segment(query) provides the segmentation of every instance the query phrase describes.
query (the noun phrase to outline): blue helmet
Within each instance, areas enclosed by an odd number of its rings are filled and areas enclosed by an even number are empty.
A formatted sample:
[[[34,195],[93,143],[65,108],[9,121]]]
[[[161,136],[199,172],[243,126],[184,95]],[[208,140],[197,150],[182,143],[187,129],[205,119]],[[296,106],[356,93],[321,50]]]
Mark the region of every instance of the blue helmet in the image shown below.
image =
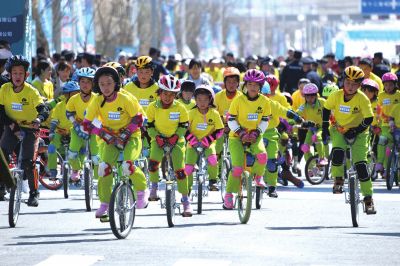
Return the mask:
[[[265,82],[261,90],[261,93],[264,94],[271,94],[271,91],[270,86],[268,82]]]
[[[79,80],[82,76],[83,77],[91,79],[95,79],[94,78],[96,71],[95,69],[89,67],[85,67],[83,68],[82,68],[76,71],[78,78]]]
[[[73,92],[80,91],[80,88],[77,82],[73,81],[69,81],[65,83],[62,87],[62,93],[69,93]]]
[[[213,86],[212,87],[212,88],[215,94],[216,94],[221,91],[222,91],[222,89],[219,85],[215,85]]]

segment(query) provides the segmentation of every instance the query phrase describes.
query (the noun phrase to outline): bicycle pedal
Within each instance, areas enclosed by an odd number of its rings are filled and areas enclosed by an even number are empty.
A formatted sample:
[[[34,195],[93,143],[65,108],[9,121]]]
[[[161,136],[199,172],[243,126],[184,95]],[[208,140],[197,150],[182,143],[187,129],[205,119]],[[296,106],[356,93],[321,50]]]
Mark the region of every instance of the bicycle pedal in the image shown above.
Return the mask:
[[[100,222],[105,223],[109,222],[109,216],[108,215],[100,217]]]

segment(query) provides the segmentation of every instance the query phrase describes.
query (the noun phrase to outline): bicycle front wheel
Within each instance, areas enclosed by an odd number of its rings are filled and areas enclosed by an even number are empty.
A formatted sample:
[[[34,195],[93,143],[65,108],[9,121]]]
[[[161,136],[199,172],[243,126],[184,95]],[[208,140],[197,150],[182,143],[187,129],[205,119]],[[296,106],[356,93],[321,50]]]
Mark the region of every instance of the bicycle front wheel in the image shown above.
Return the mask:
[[[13,187],[10,192],[9,205],[8,218],[9,222],[9,226],[13,228],[16,226],[18,220],[20,209],[21,202],[22,184],[22,178],[23,177],[18,174],[14,174],[14,179],[15,177],[17,181],[16,186]]]
[[[85,164],[84,171],[84,181],[85,199],[86,209],[89,213],[92,209],[93,203],[93,174],[91,170]]]
[[[350,176],[352,177],[349,177],[349,195],[351,211],[351,215],[353,227],[358,227],[359,221],[359,199],[360,197],[358,189],[358,181],[354,176]]]
[[[397,178],[397,171],[398,173],[397,164],[398,159],[395,153],[395,150],[393,149],[389,157],[387,166],[386,185],[388,190],[391,190],[395,181]]]
[[[263,197],[263,190],[262,188],[257,186],[256,188],[256,192],[254,193],[256,193],[255,198],[256,209],[260,209],[262,205]]]
[[[69,169],[67,165],[64,165],[63,168],[63,184],[64,198],[68,199],[67,198],[69,197],[68,193],[69,179]]]
[[[197,214],[201,214],[202,212],[203,192],[203,189],[204,177],[199,175],[197,175]]]
[[[318,185],[322,183],[325,179],[326,178],[326,174],[328,171],[329,165],[324,166],[318,165],[319,160],[319,156],[318,155],[314,155],[307,160],[305,167],[305,175],[308,182],[313,185]]]
[[[136,204],[135,198],[131,187],[129,183],[123,182],[119,182],[113,190],[110,201],[109,210],[109,214],[110,226],[113,233],[118,239],[124,239],[129,235],[131,230],[133,226],[135,216]]]
[[[237,197],[237,202],[239,219],[242,224],[246,224],[249,220],[251,212],[252,202],[252,178],[249,173],[250,172],[244,171],[241,178],[241,182],[239,190]]]
[[[228,159],[224,159],[222,162],[220,178],[220,190],[221,194],[222,202],[224,202],[224,197],[226,192],[226,188],[227,180],[229,175],[230,169],[230,163]]]
[[[175,223],[175,209],[176,204],[175,191],[175,186],[173,181],[167,181],[166,184],[165,194],[166,193],[165,203],[167,218],[168,226],[170,227],[174,227]]]

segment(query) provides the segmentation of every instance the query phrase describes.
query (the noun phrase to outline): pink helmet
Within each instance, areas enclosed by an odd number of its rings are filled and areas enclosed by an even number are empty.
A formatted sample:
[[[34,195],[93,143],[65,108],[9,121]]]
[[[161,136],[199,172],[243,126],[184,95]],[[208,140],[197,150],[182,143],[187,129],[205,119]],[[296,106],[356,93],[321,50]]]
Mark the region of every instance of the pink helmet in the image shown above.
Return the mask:
[[[382,82],[392,81],[393,82],[397,82],[398,80],[397,76],[394,74],[390,72],[386,73],[382,76]]]
[[[260,88],[262,88],[264,84],[265,80],[265,76],[263,72],[255,69],[251,69],[247,71],[246,72],[244,77],[244,81],[249,82],[255,82],[259,84],[260,84]]]
[[[308,95],[317,94],[318,92],[318,87],[313,83],[310,83],[306,84],[303,88],[302,92],[304,95]]]
[[[172,92],[179,92],[180,90],[180,80],[171,75],[165,75],[161,77],[158,82],[159,89]]]
[[[364,79],[361,84],[361,88],[362,87],[366,86],[374,88],[378,91],[379,91],[379,87],[378,83],[371,79]]]
[[[278,78],[274,75],[271,74],[267,75],[266,80],[269,83],[271,91],[274,92],[277,88],[280,82]]]

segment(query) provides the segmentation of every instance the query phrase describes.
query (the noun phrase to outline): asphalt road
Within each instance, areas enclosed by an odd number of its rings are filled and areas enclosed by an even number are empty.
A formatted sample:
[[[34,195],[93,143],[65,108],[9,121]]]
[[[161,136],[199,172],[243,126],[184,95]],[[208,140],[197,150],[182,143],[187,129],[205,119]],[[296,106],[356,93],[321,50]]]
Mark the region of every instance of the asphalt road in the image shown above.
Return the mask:
[[[85,212],[83,190],[70,191],[70,199],[64,199],[62,191],[54,191],[42,190],[40,204],[37,208],[22,206],[21,214],[16,228],[8,228],[8,202],[0,202],[0,265],[67,265],[71,266],[86,265],[335,265],[399,265],[400,221],[400,189],[396,187],[391,192],[387,191],[382,181],[375,182],[375,200],[378,213],[374,216],[360,215],[360,227],[353,229],[350,214],[350,206],[344,203],[344,195],[332,195],[331,190],[331,182],[317,186],[306,185],[302,190],[291,186],[278,188],[279,198],[275,199],[265,198],[261,210],[252,210],[249,223],[244,225],[239,223],[237,211],[223,211],[219,192],[211,192],[205,200],[203,214],[189,218],[177,217],[175,228],[168,228],[165,212],[158,203],[152,202],[147,209],[137,211],[134,227],[128,238],[124,240],[116,240],[107,223],[101,223],[94,218],[94,212]]]

